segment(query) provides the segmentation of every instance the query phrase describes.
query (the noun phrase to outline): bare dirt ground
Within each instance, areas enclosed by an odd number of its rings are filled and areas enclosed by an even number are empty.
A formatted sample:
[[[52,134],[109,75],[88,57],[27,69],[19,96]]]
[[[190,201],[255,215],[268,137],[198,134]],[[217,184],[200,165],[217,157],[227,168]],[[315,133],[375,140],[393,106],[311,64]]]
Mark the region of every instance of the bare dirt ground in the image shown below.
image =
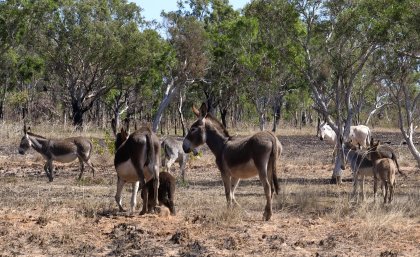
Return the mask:
[[[48,183],[44,173],[42,156],[32,150],[25,156],[17,155],[17,146],[20,138],[20,134],[1,134],[0,157],[0,256],[232,256],[420,256],[420,172],[405,145],[400,145],[399,132],[374,131],[375,137],[390,142],[400,155],[400,165],[408,177],[397,176],[397,184],[395,200],[392,204],[383,206],[381,198],[375,205],[372,198],[372,180],[368,179],[366,187],[368,199],[363,203],[357,203],[349,197],[352,187],[351,174],[348,168],[344,173],[344,184],[340,186],[329,184],[332,169],[331,158],[332,148],[309,132],[282,130],[277,133],[283,145],[284,151],[278,166],[281,191],[274,199],[274,214],[269,222],[262,221],[264,203],[263,189],[257,178],[241,182],[235,196],[242,207],[231,210],[227,210],[223,186],[212,155],[206,147],[202,147],[203,157],[190,159],[187,174],[188,183],[177,183],[176,201],[177,215],[168,217],[151,214],[143,216],[119,213],[114,198],[116,187],[116,177],[113,165],[113,158],[103,147],[101,140],[97,140],[93,161],[97,168],[97,174],[94,179],[88,169],[81,181],[77,180],[78,162],[66,165],[54,163],[58,170],[53,183]],[[130,185],[124,192],[124,206],[129,207]]]

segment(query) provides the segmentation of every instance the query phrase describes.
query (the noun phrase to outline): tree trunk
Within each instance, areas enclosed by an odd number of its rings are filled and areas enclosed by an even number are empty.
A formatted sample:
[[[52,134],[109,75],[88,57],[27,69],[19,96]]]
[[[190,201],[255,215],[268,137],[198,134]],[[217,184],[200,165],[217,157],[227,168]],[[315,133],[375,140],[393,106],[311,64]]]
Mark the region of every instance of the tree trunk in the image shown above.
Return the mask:
[[[259,113],[259,125],[260,131],[264,131],[265,129],[265,115],[264,111],[263,111]]]
[[[227,115],[227,109],[225,108],[220,108],[220,111],[222,123],[223,124],[226,129],[227,127],[226,117]]]
[[[164,97],[159,106],[152,124],[152,131],[156,133],[159,127],[164,111],[170,103],[173,97],[176,92],[176,88],[174,80],[170,80],[172,81],[167,85],[167,88]]]
[[[283,95],[282,97],[281,95],[275,103],[274,108],[274,116],[273,127],[272,132],[276,132],[276,130],[279,125],[281,118],[281,111],[283,103]]]
[[[72,109],[73,121],[73,125],[77,127],[79,129],[81,129],[83,125],[83,117],[84,111],[81,105],[82,104],[77,101],[72,101]]]
[[[185,137],[186,135],[186,129],[185,125],[184,118],[182,110],[183,102],[183,98],[182,93],[180,93],[179,98],[178,112],[181,125],[182,131],[182,136]]]
[[[3,121],[4,119],[4,101],[2,100],[0,100],[0,120]]]

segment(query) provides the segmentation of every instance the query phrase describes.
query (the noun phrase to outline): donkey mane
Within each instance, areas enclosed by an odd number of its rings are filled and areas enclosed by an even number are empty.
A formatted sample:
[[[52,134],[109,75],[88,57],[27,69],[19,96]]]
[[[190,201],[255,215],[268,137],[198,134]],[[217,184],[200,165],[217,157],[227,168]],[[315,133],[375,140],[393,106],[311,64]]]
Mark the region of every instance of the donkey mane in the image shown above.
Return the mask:
[[[28,135],[40,138],[44,139],[48,139],[45,137],[31,132],[27,132]]]
[[[211,113],[207,113],[205,117],[206,119],[210,119],[213,124],[214,124],[218,131],[219,131],[223,132],[224,136],[228,137],[229,140],[232,139],[228,131],[221,122],[214,117]]]

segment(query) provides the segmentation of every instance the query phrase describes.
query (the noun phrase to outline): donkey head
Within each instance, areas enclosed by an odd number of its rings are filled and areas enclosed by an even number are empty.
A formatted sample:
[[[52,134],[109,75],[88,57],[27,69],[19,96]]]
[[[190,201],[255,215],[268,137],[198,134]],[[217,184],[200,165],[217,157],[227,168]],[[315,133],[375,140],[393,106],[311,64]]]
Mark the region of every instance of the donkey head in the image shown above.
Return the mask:
[[[21,153],[23,156],[26,152],[31,146],[31,141],[29,140],[28,133],[30,131],[30,127],[26,128],[26,125],[24,125],[24,130],[23,128],[24,134],[24,135],[21,139],[18,151],[20,155]]]
[[[318,134],[319,132],[319,136],[320,140],[324,140],[326,134],[328,129],[328,125],[325,121],[324,123],[320,124]]]
[[[115,149],[116,150],[126,141],[128,137],[128,133],[126,132],[124,128],[121,128],[121,132],[120,132],[116,134]]]
[[[205,143],[206,143],[206,135],[205,122],[205,118],[207,114],[207,106],[203,103],[200,108],[200,110],[197,110],[193,105],[193,111],[197,117],[198,118],[192,125],[183,141],[183,149],[185,153],[188,153],[195,150],[195,148]]]

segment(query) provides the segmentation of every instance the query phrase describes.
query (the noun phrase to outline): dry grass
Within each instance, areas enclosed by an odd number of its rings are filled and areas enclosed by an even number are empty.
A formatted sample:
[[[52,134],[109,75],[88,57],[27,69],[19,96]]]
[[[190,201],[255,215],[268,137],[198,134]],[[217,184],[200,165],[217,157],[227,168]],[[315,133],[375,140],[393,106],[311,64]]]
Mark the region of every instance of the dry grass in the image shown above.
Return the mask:
[[[182,256],[247,256],[251,255],[280,256],[391,256],[395,255],[415,256],[419,254],[420,228],[420,194],[419,175],[413,159],[405,146],[397,146],[401,165],[408,176],[407,180],[398,175],[395,202],[384,206],[380,197],[375,205],[372,196],[372,181],[368,181],[366,185],[368,199],[363,203],[357,203],[349,197],[352,187],[348,170],[344,174],[345,183],[341,186],[327,184],[332,170],[330,147],[315,138],[313,128],[301,130],[281,129],[278,133],[284,147],[284,152],[279,163],[280,192],[273,201],[274,214],[270,222],[262,222],[262,216],[265,200],[261,184],[257,178],[240,182],[235,196],[241,207],[227,209],[222,182],[211,153],[203,146],[200,158],[191,158],[186,175],[188,182],[183,184],[179,181],[176,193],[177,216],[161,217],[157,215],[133,216],[118,212],[114,198],[116,181],[113,166],[113,157],[101,142],[105,137],[105,133],[100,131],[88,131],[81,134],[98,139],[93,160],[98,169],[97,176],[93,179],[88,169],[81,181],[76,180],[78,164],[56,164],[59,173],[53,183],[48,183],[44,173],[38,174],[43,164],[42,158],[32,150],[27,156],[18,156],[15,150],[21,135],[20,126],[4,124],[8,128],[0,132],[0,140],[6,143],[0,148],[0,240],[0,251],[2,256],[23,255],[41,255],[101,256],[105,255]],[[57,132],[49,132],[41,126],[31,128],[36,133],[54,137],[58,135],[73,136],[80,132],[53,127]],[[128,208],[131,187],[126,185],[122,204]],[[396,141],[398,134],[387,132],[379,135]]]

